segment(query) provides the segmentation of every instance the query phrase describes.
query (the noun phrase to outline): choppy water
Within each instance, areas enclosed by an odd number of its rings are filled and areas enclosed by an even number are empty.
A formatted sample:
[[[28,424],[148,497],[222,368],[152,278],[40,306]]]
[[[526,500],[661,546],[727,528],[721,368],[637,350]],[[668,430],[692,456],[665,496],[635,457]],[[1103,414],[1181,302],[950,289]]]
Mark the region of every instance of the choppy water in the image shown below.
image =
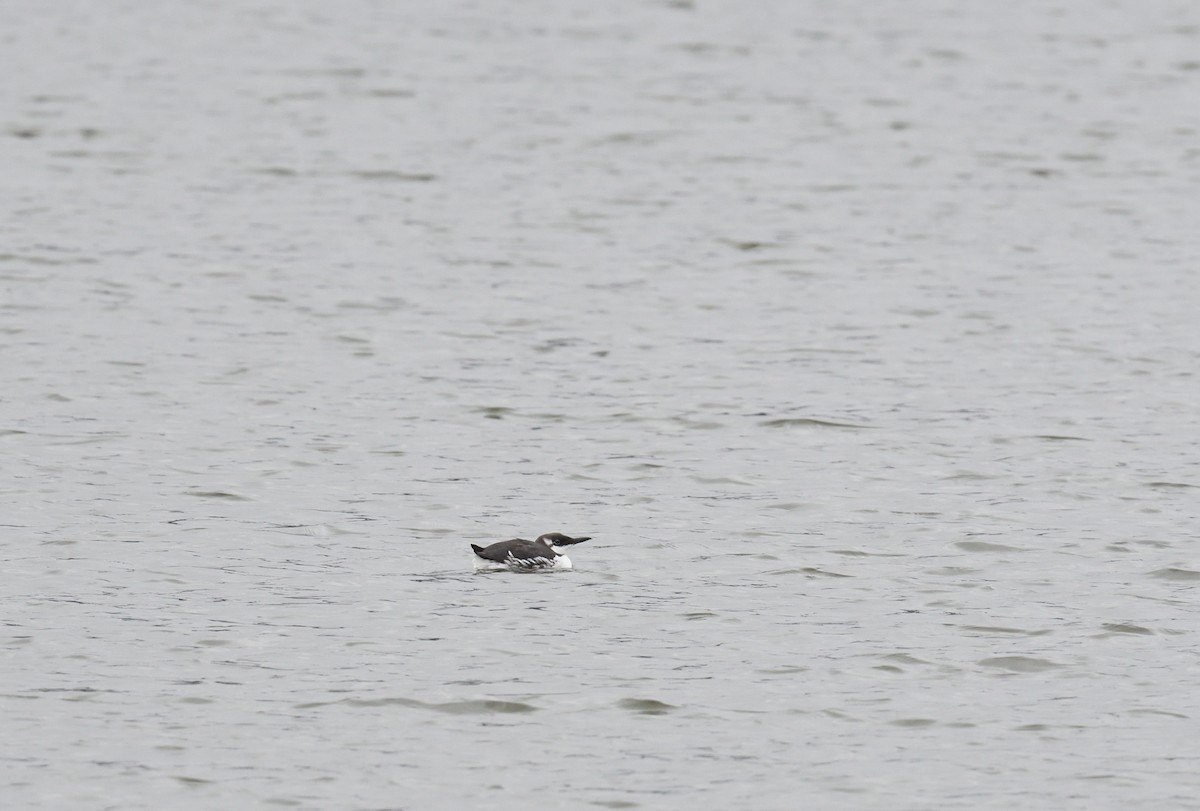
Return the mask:
[[[14,3],[1,43],[0,140],[6,213],[0,229],[0,396],[4,649],[0,664],[0,794],[7,808],[757,808],[1200,808],[1200,686],[1198,500],[1200,10],[1185,2],[918,2],[294,3]],[[472,575],[468,544],[556,530],[596,536],[572,552],[573,573]]]

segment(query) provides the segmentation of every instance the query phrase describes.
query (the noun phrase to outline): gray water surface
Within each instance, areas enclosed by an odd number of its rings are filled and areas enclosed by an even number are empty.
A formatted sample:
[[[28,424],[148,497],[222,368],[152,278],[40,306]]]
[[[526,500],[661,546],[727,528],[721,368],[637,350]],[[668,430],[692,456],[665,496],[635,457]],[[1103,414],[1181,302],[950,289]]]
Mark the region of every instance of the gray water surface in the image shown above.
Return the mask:
[[[1199,411],[1200,7],[1182,2],[745,2],[656,0],[403,3],[213,2],[13,3],[0,44],[0,146],[5,190],[0,235],[0,470],[4,651],[0,661],[0,799],[20,809],[679,809],[1200,808]],[[472,575],[469,545],[557,530],[595,538],[572,551],[571,573]]]

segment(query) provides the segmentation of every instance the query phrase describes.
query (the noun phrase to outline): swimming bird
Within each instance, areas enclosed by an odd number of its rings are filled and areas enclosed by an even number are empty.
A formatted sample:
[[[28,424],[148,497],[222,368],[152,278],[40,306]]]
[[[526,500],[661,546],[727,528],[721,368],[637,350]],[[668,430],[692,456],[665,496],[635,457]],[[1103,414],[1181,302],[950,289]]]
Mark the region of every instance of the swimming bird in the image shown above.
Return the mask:
[[[588,541],[591,537],[572,537],[556,532],[541,535],[535,540],[516,539],[495,543],[483,548],[471,543],[474,554],[474,567],[476,571],[506,569],[513,571],[536,571],[572,569],[572,562],[562,551],[562,547]]]

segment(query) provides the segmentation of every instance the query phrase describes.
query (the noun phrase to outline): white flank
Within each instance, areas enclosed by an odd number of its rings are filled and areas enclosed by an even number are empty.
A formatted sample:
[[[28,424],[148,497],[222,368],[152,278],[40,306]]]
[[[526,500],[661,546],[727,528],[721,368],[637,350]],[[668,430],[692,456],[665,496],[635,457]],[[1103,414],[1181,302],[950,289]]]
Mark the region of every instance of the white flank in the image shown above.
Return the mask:
[[[474,571],[502,571],[525,572],[563,570],[572,569],[570,558],[564,555],[559,555],[552,558],[542,557],[524,559],[515,557],[511,555],[503,562],[492,561],[472,554]]]
[[[473,555],[474,561],[474,571],[495,571],[508,570],[509,568],[505,563],[492,561],[482,558],[477,555]]]

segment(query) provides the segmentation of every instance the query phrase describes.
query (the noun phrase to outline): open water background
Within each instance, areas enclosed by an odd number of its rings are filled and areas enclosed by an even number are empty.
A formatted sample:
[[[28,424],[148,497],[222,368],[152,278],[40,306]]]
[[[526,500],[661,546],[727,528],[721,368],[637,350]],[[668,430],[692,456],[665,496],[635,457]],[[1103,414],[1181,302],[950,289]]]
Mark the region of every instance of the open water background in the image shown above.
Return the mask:
[[[1,34],[0,463],[2,574],[0,797],[9,809],[821,808],[825,809],[1200,808],[1200,548],[1200,332],[1200,6],[1176,0],[963,3],[956,0],[499,2],[12,2]],[[557,530],[589,536],[569,574],[472,575],[468,544]]]

